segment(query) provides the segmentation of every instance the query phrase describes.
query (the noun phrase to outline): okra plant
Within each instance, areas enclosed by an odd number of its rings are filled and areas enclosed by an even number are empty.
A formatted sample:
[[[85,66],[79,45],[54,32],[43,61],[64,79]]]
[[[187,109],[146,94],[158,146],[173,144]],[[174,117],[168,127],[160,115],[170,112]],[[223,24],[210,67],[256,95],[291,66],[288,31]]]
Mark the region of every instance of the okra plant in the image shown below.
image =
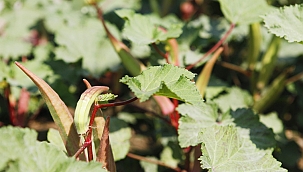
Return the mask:
[[[0,85],[1,91],[0,124],[27,127],[43,112],[45,103],[56,126],[56,130],[47,128],[47,142],[36,141],[37,132],[31,129],[6,126],[0,127],[0,136],[3,140],[0,144],[0,171],[225,171],[286,171],[298,170],[297,161],[301,155],[293,153],[300,150],[296,143],[300,141],[300,136],[286,134],[291,132],[300,134],[303,124],[300,116],[302,100],[301,91],[302,66],[298,63],[303,52],[300,44],[303,40],[300,17],[303,10],[302,4],[290,5],[277,0],[267,1],[263,0],[173,1],[153,1],[141,0],[120,1],[100,0],[80,1],[0,0]],[[30,79],[24,77],[24,72]]]

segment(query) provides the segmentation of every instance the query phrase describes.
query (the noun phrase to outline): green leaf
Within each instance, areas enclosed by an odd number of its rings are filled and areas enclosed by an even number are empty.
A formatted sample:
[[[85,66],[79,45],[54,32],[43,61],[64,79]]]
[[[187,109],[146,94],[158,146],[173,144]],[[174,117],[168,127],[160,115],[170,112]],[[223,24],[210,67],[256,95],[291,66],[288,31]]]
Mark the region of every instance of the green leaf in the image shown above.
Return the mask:
[[[40,142],[36,141],[37,133],[33,130],[14,127],[9,126],[0,128],[0,137],[3,139],[0,143],[1,158],[0,163],[0,171],[13,171],[17,172],[26,171],[37,172],[68,171],[72,172],[80,171],[107,171],[102,168],[101,163],[93,162],[88,163],[77,161],[73,158],[68,158],[64,152],[59,150],[54,146],[45,142]]]
[[[170,166],[175,168],[178,167],[178,164],[182,158],[182,156],[181,149],[177,142],[172,142],[170,141],[164,148],[160,155],[160,161]]]
[[[101,4],[100,2],[100,6],[101,6],[104,13],[106,13],[113,10],[121,8],[127,9],[131,9],[138,10],[142,7],[141,6],[140,0],[121,0],[117,1],[107,0],[102,0]]]
[[[259,115],[255,114],[254,113],[251,109],[247,109],[241,108],[243,109],[238,109],[235,111],[231,111],[230,114],[230,118],[232,118],[234,123],[238,129],[238,133],[244,138],[248,138],[255,144],[257,148],[262,149],[270,149],[275,147],[276,143],[272,129],[267,128],[259,119]]]
[[[221,7],[221,9],[224,15],[231,23],[238,24],[249,24],[257,22],[259,22],[263,19],[259,16],[264,14],[270,10],[269,6],[265,0],[257,0],[253,1],[247,0],[232,0],[234,1],[226,0],[219,0]]]
[[[28,42],[25,41],[20,38],[9,37],[7,36],[5,37],[0,37],[0,46],[1,48],[0,53],[0,57],[3,57],[3,59],[8,60],[9,58],[16,59],[21,56],[27,56],[30,54],[32,47],[32,45]]]
[[[183,104],[179,105],[177,109],[180,114],[181,112],[182,116],[179,120],[178,139],[181,147],[194,146],[202,142],[199,140],[198,135],[199,131],[203,128],[211,127],[212,126],[216,124],[216,121],[218,117],[217,108],[215,105],[211,106],[204,103],[197,105]]]
[[[125,9],[121,10],[116,10],[117,15],[126,20],[125,27],[124,25],[123,33],[124,37],[125,37],[135,43],[140,44],[149,44],[161,41],[165,41],[170,38],[174,38],[179,37],[179,36],[182,32],[182,24],[181,24],[177,22],[169,22],[165,19],[160,20],[160,18],[155,16],[147,15],[143,15],[135,13],[133,10]],[[161,30],[159,27],[163,27],[166,31]],[[169,26],[168,24],[164,25],[163,23],[169,23]],[[168,19],[169,20],[171,20],[171,18]]]
[[[44,64],[37,60],[32,60],[22,63],[22,65],[29,69],[39,77],[43,79],[47,79],[48,77],[53,75],[53,71],[51,69],[48,65]],[[10,65],[13,67],[14,74],[14,78],[13,80],[9,79],[13,85],[20,86],[27,88],[31,88],[35,86],[35,85],[30,78],[26,77],[24,77],[24,73],[20,70],[17,67],[16,69],[13,65],[15,64]]]
[[[51,128],[50,128],[47,134],[47,139],[50,143],[51,144],[55,145],[58,149],[66,152],[66,150],[61,138],[59,131],[55,129]]]
[[[221,110],[224,112],[228,111],[230,109],[235,110],[238,108],[248,107],[252,105],[253,104],[253,100],[251,96],[248,92],[237,87],[232,87],[228,89],[224,89],[227,91],[227,94],[222,95],[215,99],[213,101],[217,103]]]
[[[201,166],[203,169],[207,169],[211,172],[214,171],[218,172],[222,171],[226,172],[243,171],[288,171],[280,167],[281,163],[274,159],[270,151],[264,151],[257,149],[255,145],[251,141],[240,136],[236,127],[228,125],[230,126],[216,126],[204,128],[199,135],[199,137],[202,141],[201,150],[204,154],[198,159],[201,160]]]
[[[116,67],[120,63],[120,59],[111,45],[109,40],[105,38],[105,33],[102,26],[100,21],[96,19],[88,18],[80,24],[74,27],[69,27],[67,26],[60,29],[57,33],[55,39],[59,46],[55,50],[56,58],[61,59],[68,63],[76,62],[81,59],[83,60],[82,67],[87,70],[92,74],[98,76],[107,69],[111,69]],[[116,33],[115,29],[117,30],[114,26],[110,25],[110,30]]]
[[[133,77],[125,76],[119,81],[121,82],[129,86],[129,87],[140,100],[142,102],[147,100],[153,95],[159,95],[177,99],[186,102],[193,104],[203,101],[202,98],[193,82],[189,81],[194,78],[194,74],[182,68],[177,67],[169,64],[166,64],[162,66],[156,66],[150,67],[142,72],[139,76]]]
[[[303,14],[303,5],[301,4],[299,5],[297,4],[293,6],[286,6],[284,7],[267,14],[263,17],[265,23],[265,27],[272,33],[279,37],[286,39],[289,42],[302,42],[303,40],[303,34],[302,32],[303,26],[302,22],[301,17]]]
[[[157,172],[158,170],[158,165],[156,164],[144,161],[140,161],[140,163],[141,167],[145,170],[143,171],[150,172]],[[159,160],[155,157],[145,157],[151,160]]]
[[[284,130],[283,124],[281,119],[279,119],[278,114],[275,112],[271,112],[271,113],[263,115],[260,115],[260,121],[264,124],[269,128],[272,128],[274,133],[277,134],[282,134]]]
[[[267,128],[264,124],[259,121],[259,117],[253,113],[250,109],[238,109],[235,111],[229,111],[221,115],[218,114],[217,106],[213,104],[211,105],[202,103],[204,104],[196,105],[182,104],[177,108],[178,112],[182,114],[182,116],[179,120],[178,139],[181,147],[194,146],[202,142],[198,136],[198,135],[201,130],[216,125],[224,126],[228,125],[232,125],[237,127],[238,131],[243,138],[249,138],[258,148],[265,149],[269,149],[274,147],[276,143],[272,130]]]
[[[130,146],[131,130],[128,126],[126,122],[117,118],[113,118],[111,119],[110,128],[110,133],[109,138],[110,136],[110,141],[112,148],[114,159],[116,161],[123,159],[127,154],[129,152]]]
[[[4,11],[0,16],[0,21],[4,24],[2,28],[1,26],[2,33],[0,37],[0,46],[1,48],[0,53],[0,57],[2,57],[6,60],[10,58],[15,59],[22,56],[27,56],[31,53],[32,45],[29,39],[32,33],[31,32],[33,26],[37,25],[37,23],[44,15],[42,10],[38,8],[35,4],[32,4],[26,1],[19,4],[19,8],[14,8]],[[7,9],[9,8],[4,8]]]

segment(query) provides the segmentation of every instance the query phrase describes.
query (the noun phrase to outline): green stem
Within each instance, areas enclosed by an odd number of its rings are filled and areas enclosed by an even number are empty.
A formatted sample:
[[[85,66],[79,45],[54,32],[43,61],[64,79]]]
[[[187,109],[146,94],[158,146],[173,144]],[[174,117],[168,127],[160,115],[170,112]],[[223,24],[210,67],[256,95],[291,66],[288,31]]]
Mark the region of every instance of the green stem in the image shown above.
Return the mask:
[[[153,12],[154,13],[155,13],[160,16],[159,4],[158,4],[157,0],[149,0],[149,2],[151,9]]]

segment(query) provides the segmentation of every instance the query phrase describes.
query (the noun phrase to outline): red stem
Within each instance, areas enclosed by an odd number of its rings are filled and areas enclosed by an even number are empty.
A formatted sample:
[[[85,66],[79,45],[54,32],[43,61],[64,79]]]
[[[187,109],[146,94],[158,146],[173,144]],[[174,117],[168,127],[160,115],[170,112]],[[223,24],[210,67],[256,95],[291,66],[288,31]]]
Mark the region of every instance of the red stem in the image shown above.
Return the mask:
[[[6,99],[8,107],[10,122],[11,120],[12,125],[17,126],[18,126],[18,121],[16,116],[16,112],[15,109],[16,103],[10,99],[11,90],[10,89],[10,85],[9,85],[5,88],[4,93],[4,95]]]
[[[164,58],[168,64],[170,64],[167,53],[163,53],[157,46],[155,43],[152,43],[153,48],[157,51],[156,52]]]
[[[119,102],[109,103],[105,104],[95,105],[93,109],[89,124],[89,128],[86,135],[85,141],[81,148],[79,149],[75,155],[75,157],[77,157],[79,156],[81,152],[83,152],[85,148],[88,148],[88,159],[89,161],[93,160],[92,142],[91,138],[92,136],[92,128],[95,117],[98,109],[105,107],[109,107],[116,106],[125,105],[134,101],[138,99],[137,97],[134,97],[130,99],[125,101]]]
[[[233,22],[230,26],[229,30],[226,33],[211,49],[207,52],[196,62],[186,67],[187,70],[190,70],[199,63],[205,58],[219,48],[227,38],[230,34],[234,28],[235,26],[235,25]]]

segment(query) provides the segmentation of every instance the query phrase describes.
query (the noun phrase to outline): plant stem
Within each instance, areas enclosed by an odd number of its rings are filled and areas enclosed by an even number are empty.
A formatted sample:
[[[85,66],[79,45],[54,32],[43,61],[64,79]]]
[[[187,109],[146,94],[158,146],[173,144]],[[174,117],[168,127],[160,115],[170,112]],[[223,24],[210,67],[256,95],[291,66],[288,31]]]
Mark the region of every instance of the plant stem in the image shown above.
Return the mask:
[[[152,47],[156,50],[156,52],[160,55],[165,59],[167,63],[170,63],[168,59],[167,53],[163,53],[157,46],[155,43],[152,43]]]
[[[190,70],[191,69],[199,63],[205,58],[219,48],[231,33],[235,26],[234,22],[233,24],[232,22],[229,29],[221,39],[208,51],[196,62],[186,67],[187,70]]]
[[[77,158],[78,158],[81,153],[86,149],[84,148],[87,148],[89,144],[92,144],[89,142],[84,142],[84,143],[76,153],[75,153],[74,157]]]
[[[181,172],[181,169],[178,167],[173,167],[166,164],[158,160],[155,160],[148,158],[138,155],[136,155],[132,153],[128,153],[127,155],[128,157],[142,161],[144,161],[155,164],[165,167],[166,167],[173,170],[177,172]]]
[[[221,65],[221,66],[232,70],[240,73],[248,77],[251,75],[251,72],[243,69],[244,68],[242,68],[238,66],[227,62],[221,61],[217,61],[217,64]]]
[[[95,117],[98,109],[105,107],[109,107],[116,106],[124,105],[132,102],[138,99],[137,97],[134,97],[130,99],[125,101],[119,102],[109,103],[105,104],[95,105],[93,109],[89,123],[89,128],[86,135],[84,144],[83,145],[77,152],[77,156],[86,148],[88,148],[88,159],[89,161],[93,160],[92,142],[91,138],[92,136],[92,128]]]
[[[160,7],[157,1],[158,0],[149,0],[149,3],[152,11],[158,15],[160,16],[160,14],[159,7]]]
[[[103,104],[95,105],[95,107],[99,109],[99,108],[108,107],[118,106],[125,105],[132,102],[137,100],[139,98],[136,97],[134,97],[125,101],[111,103]]]
[[[299,79],[303,78],[303,72],[302,72],[298,74],[293,76],[286,80],[286,85],[294,82],[299,80]]]

